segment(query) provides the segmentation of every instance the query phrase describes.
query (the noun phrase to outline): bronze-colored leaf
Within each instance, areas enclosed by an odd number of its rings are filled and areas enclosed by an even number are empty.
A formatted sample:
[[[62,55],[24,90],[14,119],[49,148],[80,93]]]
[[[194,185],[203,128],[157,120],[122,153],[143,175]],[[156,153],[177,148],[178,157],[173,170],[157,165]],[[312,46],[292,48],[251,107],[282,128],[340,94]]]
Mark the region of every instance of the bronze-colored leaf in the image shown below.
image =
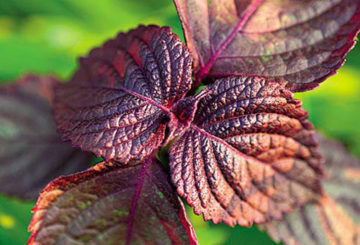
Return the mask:
[[[72,148],[70,143],[66,142],[62,142],[59,136],[56,132],[55,124],[51,110],[51,105],[54,92],[54,85],[58,82],[54,77],[48,76],[42,76],[28,75],[23,77],[14,84],[4,85],[0,86],[0,163],[1,168],[0,175],[0,192],[13,196],[29,199],[34,199],[38,197],[40,190],[44,188],[46,184],[55,178],[63,174],[71,174],[86,169],[88,165],[91,155]]]
[[[187,44],[195,59],[196,75],[197,80],[208,77],[220,77],[232,75],[259,75],[275,80],[288,82],[287,87],[293,91],[302,91],[312,89],[331,75],[343,64],[345,56],[354,45],[354,39],[360,28],[360,1],[356,0],[283,0],[279,1],[269,0],[174,0],[181,20]]]
[[[165,130],[167,123],[171,117],[173,125],[180,126],[172,115],[171,110],[178,100],[182,99],[191,87],[191,71],[192,60],[186,47],[174,33],[168,27],[146,26],[141,26],[126,33],[121,33],[114,39],[107,41],[102,47],[92,50],[89,55],[81,60],[79,69],[70,82],[60,86],[57,90],[55,101],[55,115],[58,128],[64,138],[71,140],[72,144],[103,157],[107,160],[115,159],[125,164],[132,159],[139,160],[145,157],[161,146],[165,138]],[[174,135],[171,131],[168,136]]]
[[[301,102],[292,98],[292,93],[275,82],[271,82],[259,77],[232,77],[218,80],[213,85],[206,87],[209,92],[199,103],[195,118],[190,127],[170,148],[170,164],[172,179],[180,196],[186,199],[187,203],[194,208],[195,213],[204,215],[205,220],[211,220],[216,223],[224,222],[230,225],[238,224],[248,226],[255,222],[259,223],[275,218],[281,218],[283,213],[318,197],[321,192],[320,181],[321,172],[319,166],[320,158],[318,153],[312,125],[306,119],[308,114],[301,107]]]
[[[281,241],[288,245],[360,245],[360,161],[348,153],[342,145],[334,141],[325,139],[321,136],[320,149],[326,159],[324,167],[326,177],[323,184],[326,194],[318,204],[309,204],[291,213],[285,217],[283,221],[273,221],[261,227],[266,229],[270,236],[277,241]]]
[[[168,176],[163,170],[160,164],[155,160],[149,158],[141,162],[135,163],[133,162],[123,166],[118,166],[103,162],[83,172],[76,174],[59,178],[50,183],[42,192],[33,210],[34,215],[29,227],[32,234],[28,242],[29,245],[75,244],[80,245],[92,245],[105,244],[110,245],[127,244],[197,244],[197,240],[193,229],[186,215],[185,209],[168,180]]]

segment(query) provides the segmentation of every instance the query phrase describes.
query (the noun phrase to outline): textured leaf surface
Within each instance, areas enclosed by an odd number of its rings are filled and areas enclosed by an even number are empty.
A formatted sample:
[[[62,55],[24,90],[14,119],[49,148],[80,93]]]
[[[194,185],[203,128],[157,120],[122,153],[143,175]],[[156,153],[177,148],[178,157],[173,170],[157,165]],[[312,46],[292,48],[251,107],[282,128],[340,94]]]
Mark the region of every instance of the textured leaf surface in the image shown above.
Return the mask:
[[[228,1],[224,0],[174,0],[183,26],[187,43],[195,58],[195,64],[197,68],[197,80],[206,77],[217,77],[227,75],[237,75],[241,74],[258,75],[282,81],[289,81],[288,88],[294,91],[308,90],[315,87],[327,77],[333,74],[343,63],[344,57],[354,44],[354,38],[360,29],[360,0],[310,0],[306,1],[288,0],[281,1],[265,0],[255,0],[251,1],[239,0]]]
[[[131,163],[122,167],[115,166],[109,166],[103,162],[81,173],[59,178],[50,183],[43,191],[34,209],[34,216],[28,229],[33,233],[27,244],[108,244],[198,244],[192,227],[187,218],[184,207],[175,192],[160,164],[155,160],[147,159],[143,162],[137,163]]]
[[[327,194],[322,199],[319,204],[309,204],[291,213],[284,218],[284,221],[273,221],[263,226],[274,240],[280,240],[286,244],[297,245],[356,245],[360,244],[360,161],[348,153],[342,145],[334,141],[322,138],[320,142],[320,149],[326,159],[324,166],[326,177],[324,184],[324,188]]]
[[[196,214],[203,214],[205,219],[214,221],[215,223],[224,222],[230,225],[238,224],[248,226],[255,222],[263,222],[272,218],[282,218],[282,213],[290,210],[295,206],[302,204],[317,197],[321,189],[319,183],[319,155],[316,150],[317,144],[314,138],[312,125],[306,120],[307,114],[301,107],[300,101],[292,99],[292,94],[277,83],[265,81],[261,78],[233,77],[219,80],[207,88],[213,92],[199,102],[198,108],[192,126],[170,147],[170,164],[172,179],[180,196],[186,199],[188,204],[194,208]]]
[[[81,59],[80,67],[70,82],[60,87],[56,92],[55,111],[56,119],[58,128],[66,139],[70,139],[75,146],[79,146],[84,150],[93,152],[108,159],[116,159],[124,163],[132,159],[141,159],[161,145],[164,138],[166,123],[169,119],[173,104],[184,96],[191,86],[191,68],[192,60],[187,49],[175,34],[172,34],[168,27],[161,28],[154,26],[145,27],[141,26],[125,34],[121,33],[114,39],[107,42],[100,48],[92,50],[87,58]]]
[[[27,75],[22,78],[15,84],[6,85],[0,86],[0,159],[1,163],[0,180],[0,192],[10,195],[26,198],[37,198],[40,190],[44,188],[47,183],[62,174],[69,174],[86,169],[91,156],[89,154],[78,151],[71,147],[71,144],[62,142],[56,131],[55,125],[50,106],[53,96],[53,87],[57,82],[55,78],[48,76],[39,77],[31,75]]]

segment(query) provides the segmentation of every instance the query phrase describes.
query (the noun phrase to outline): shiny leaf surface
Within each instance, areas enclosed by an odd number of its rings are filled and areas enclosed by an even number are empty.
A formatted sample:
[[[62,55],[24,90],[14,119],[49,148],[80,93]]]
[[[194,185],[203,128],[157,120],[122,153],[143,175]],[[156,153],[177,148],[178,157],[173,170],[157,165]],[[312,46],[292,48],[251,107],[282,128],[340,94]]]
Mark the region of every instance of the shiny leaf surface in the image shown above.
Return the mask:
[[[199,102],[194,121],[190,127],[170,148],[170,164],[172,180],[180,196],[186,199],[187,203],[194,208],[195,213],[204,215],[205,220],[211,220],[216,223],[223,222],[232,226],[237,223],[244,226],[249,226],[254,222],[258,223],[275,218],[281,218],[283,213],[310,200],[316,199],[321,191],[320,182],[321,171],[319,166],[320,160],[312,125],[306,120],[307,114],[301,107],[300,101],[293,99],[291,93],[276,82],[270,82],[258,77],[233,77],[224,79],[220,79],[206,89],[211,92]]]
[[[87,153],[81,152],[71,147],[71,144],[62,142],[59,136],[56,132],[55,124],[51,110],[51,105],[54,91],[54,85],[58,82],[54,77],[27,75],[22,78],[14,84],[4,85],[0,86],[0,156],[1,163],[0,180],[0,192],[13,196],[29,199],[33,199],[37,198],[40,190],[44,188],[47,183],[57,177],[63,174],[69,174],[86,169],[91,156]]]
[[[281,1],[265,0],[254,0],[250,1],[240,0],[229,1],[225,0],[174,0],[182,23],[188,47],[194,56],[197,70],[196,78],[200,80],[205,77],[220,77],[230,75],[258,75],[267,77],[275,80],[288,82],[287,87],[293,91],[302,91],[312,89],[332,74],[343,64],[345,56],[354,44],[354,39],[360,28],[360,0],[310,0],[306,1],[288,0]]]
[[[32,234],[27,244],[115,244],[197,244],[196,236],[191,225],[188,220],[184,207],[176,194],[160,164],[149,158],[142,162],[129,164],[121,167],[102,162],[86,171],[76,174],[59,178],[50,183],[43,191],[34,209],[34,215],[29,228]]]
[[[283,221],[273,221],[263,226],[272,238],[285,244],[294,245],[356,245],[360,244],[360,161],[350,154],[346,150],[342,145],[334,141],[321,138],[320,145],[321,153],[325,156],[326,160],[324,167],[326,178],[324,181],[324,187],[326,194],[321,200],[319,204],[309,204],[291,213],[285,217]]]
[[[116,38],[105,43],[102,47],[92,50],[89,56],[80,60],[80,67],[70,82],[57,89],[55,104],[55,111],[57,126],[66,140],[70,139],[74,146],[79,146],[82,150],[90,151],[109,160],[114,159],[125,163],[132,159],[141,159],[160,146],[164,140],[166,124],[171,116],[171,107],[184,96],[191,86],[191,68],[192,60],[188,51],[175,34],[171,33],[170,28],[161,28],[154,26],[141,26],[127,33],[120,33]]]

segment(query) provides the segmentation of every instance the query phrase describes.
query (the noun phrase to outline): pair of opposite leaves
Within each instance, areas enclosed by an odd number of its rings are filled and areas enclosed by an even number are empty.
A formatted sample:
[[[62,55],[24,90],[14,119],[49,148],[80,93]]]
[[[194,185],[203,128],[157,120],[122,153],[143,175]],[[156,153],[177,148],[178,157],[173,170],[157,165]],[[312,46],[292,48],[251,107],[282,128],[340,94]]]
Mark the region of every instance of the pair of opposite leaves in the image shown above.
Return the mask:
[[[148,166],[153,162],[145,157],[163,144],[176,138],[170,148],[170,165],[173,182],[178,187],[178,192],[194,208],[196,213],[203,213],[206,219],[231,224],[250,225],[253,221],[263,222],[273,218],[281,218],[283,213],[302,203],[315,199],[320,192],[318,160],[312,127],[305,119],[307,115],[300,107],[299,101],[293,100],[291,93],[278,84],[259,78],[236,77],[221,79],[196,96],[182,99],[191,86],[191,61],[184,46],[167,28],[140,27],[126,36],[107,42],[103,50],[99,49],[93,51],[88,58],[82,61],[82,65],[72,81],[59,87],[55,102],[55,113],[58,127],[65,137],[70,138],[74,144],[112,160],[125,163],[131,160],[146,159],[143,167],[129,170],[124,178],[125,168],[99,173],[104,168],[99,166],[83,174],[57,180],[47,187],[38,202],[31,226],[33,241],[49,241],[56,240],[70,242],[74,238],[93,242],[126,240],[139,238],[128,235],[133,229],[124,229],[134,225],[142,238],[151,239],[141,226],[145,224],[155,226],[144,221],[144,217],[134,217],[133,202],[146,214],[147,206],[151,207],[146,217],[161,215],[154,208],[158,202],[154,194],[148,199],[139,201],[139,188],[145,188],[148,194],[157,193],[144,182],[144,175],[153,175]],[[51,230],[51,225],[59,219],[59,215],[75,215],[57,211],[73,205],[77,207],[76,220]],[[129,47],[121,48],[117,40],[125,40],[129,36],[135,40]],[[106,221],[101,228],[84,232],[84,227],[92,226],[100,220]],[[168,233],[175,226],[163,225],[163,229],[173,243],[177,241]],[[170,58],[182,53],[171,64],[169,59],[161,58],[165,52]],[[107,211],[110,207],[121,211],[119,215]],[[128,181],[129,190],[120,182]],[[133,199],[128,198],[127,191],[134,194]],[[80,199],[66,201],[70,196]],[[167,213],[166,207],[162,207],[161,213]],[[138,177],[129,182],[132,177],[131,173]],[[105,231],[105,236],[95,236]],[[102,200],[93,204],[90,200]],[[163,240],[164,235],[155,235]],[[100,212],[94,217],[93,211]],[[182,78],[186,78],[184,87]],[[93,181],[90,185],[87,178]]]
[[[291,98],[292,94],[277,83],[256,77],[233,77],[220,79],[195,96],[183,97],[191,88],[192,60],[186,48],[181,42],[169,29],[151,26],[139,28],[106,43],[102,48],[93,50],[87,58],[81,60],[81,65],[72,81],[59,87],[55,99],[54,109],[57,126],[63,136],[71,141],[74,145],[103,157],[108,161],[114,160],[125,164],[132,160],[144,160],[160,147],[172,142],[169,152],[171,177],[178,192],[195,210],[197,214],[203,213],[206,220],[212,220],[216,223],[224,222],[230,225],[240,224],[248,226],[254,222],[263,222],[272,218],[281,218],[283,212],[287,212],[297,205],[313,200],[320,192],[319,161],[313,129],[310,123],[305,120],[307,114],[300,106],[300,102]]]
[[[311,128],[305,120],[306,114],[299,107],[299,103],[291,99],[291,94],[278,85],[259,78],[230,78],[219,81],[207,89],[211,94],[205,92],[194,98],[189,97],[179,101],[191,87],[191,62],[186,50],[177,38],[166,29],[151,27],[147,30],[143,27],[124,35],[120,35],[117,40],[110,41],[101,49],[94,50],[84,62],[72,81],[59,90],[56,114],[60,130],[78,146],[104,156],[108,159],[116,157],[121,163],[147,155],[163,143],[165,136],[167,142],[179,135],[170,151],[173,180],[179,192],[198,213],[204,213],[207,219],[212,218],[215,222],[224,221],[230,224],[237,222],[245,225],[255,221],[260,222],[272,217],[280,217],[282,212],[290,209],[293,205],[313,199],[319,189],[318,182],[317,154]],[[326,48],[318,49],[316,62],[333,72],[342,61],[344,55],[352,44],[352,39],[358,28],[356,6],[346,1],[347,13],[340,18],[339,27],[342,27],[342,36],[333,33],[323,37],[333,37]],[[204,65],[197,77],[204,77],[204,70],[208,70],[220,63],[215,54],[209,65]],[[329,68],[332,58],[326,63],[320,63],[337,54],[341,54],[334,66]],[[320,10],[325,12],[332,8],[339,9],[340,4],[335,2]],[[218,50],[226,50],[227,38]],[[311,12],[307,18],[320,14]],[[309,54],[305,57],[310,60]]]

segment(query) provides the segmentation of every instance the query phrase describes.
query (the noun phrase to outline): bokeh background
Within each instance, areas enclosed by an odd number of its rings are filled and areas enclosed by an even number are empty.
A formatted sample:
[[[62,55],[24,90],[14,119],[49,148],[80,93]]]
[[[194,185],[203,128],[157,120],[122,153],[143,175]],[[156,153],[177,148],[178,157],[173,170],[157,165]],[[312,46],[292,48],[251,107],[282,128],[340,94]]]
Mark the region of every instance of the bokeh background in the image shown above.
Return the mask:
[[[99,45],[105,40],[114,36],[118,31],[125,31],[140,24],[149,24],[168,25],[183,39],[181,27],[174,7],[171,0],[28,0],[0,0],[0,83],[11,82],[25,72],[30,71],[40,73],[52,73],[64,79],[68,78],[77,66],[77,57],[87,54],[91,48]],[[330,78],[317,89],[313,91],[295,95],[302,100],[304,107],[309,111],[311,120],[319,130],[330,137],[335,138],[343,142],[351,152],[360,156],[360,68],[360,45],[347,56],[347,63],[340,69],[338,74]],[[269,239],[266,234],[254,228],[231,227],[204,222],[200,216],[195,216],[189,208],[188,212],[193,223],[201,245],[224,244],[236,244],[261,245],[276,244]],[[0,245],[10,245],[25,244],[29,236],[27,226],[31,218],[31,212],[34,202],[24,202],[14,199],[10,199],[0,195]]]

